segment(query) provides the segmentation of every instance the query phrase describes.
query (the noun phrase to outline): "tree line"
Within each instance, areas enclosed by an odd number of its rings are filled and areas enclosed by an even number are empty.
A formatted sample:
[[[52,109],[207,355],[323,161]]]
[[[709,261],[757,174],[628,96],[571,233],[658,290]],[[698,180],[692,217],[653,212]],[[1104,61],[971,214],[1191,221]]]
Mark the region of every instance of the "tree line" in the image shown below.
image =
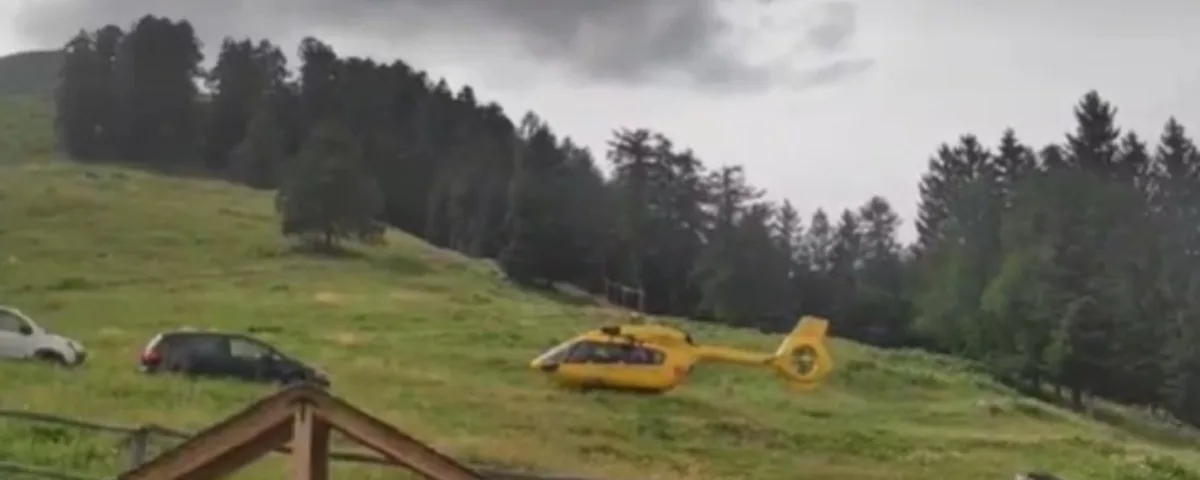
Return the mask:
[[[903,246],[896,234],[902,222],[886,198],[872,197],[858,208],[802,214],[788,202],[767,202],[737,164],[706,164],[696,152],[647,127],[614,129],[602,159],[530,112],[514,122],[496,103],[480,101],[469,85],[456,90],[408,64],[342,56],[323,41],[308,37],[299,44],[300,65],[293,72],[279,46],[265,40],[224,38],[214,67],[204,70],[200,42],[189,22],[147,15],[126,29],[113,25],[82,31],[68,42],[56,99],[56,124],[63,148],[78,161],[123,161],[161,168],[196,168],[255,188],[275,190],[282,233],[330,250],[343,239],[378,240],[387,225],[472,256],[494,259],[512,281],[535,288],[566,282],[599,294],[607,279],[644,289],[645,311],[776,331],[788,328],[800,313],[829,317],[835,335],[885,347],[920,347],[974,359],[1006,383],[1027,391],[1057,393],[1081,408],[1088,395],[1163,409],[1186,421],[1200,423],[1200,352],[1189,348],[1200,336],[1200,159],[1182,125],[1170,118],[1155,146],[1115,124],[1116,108],[1092,91],[1074,107],[1077,126],[1059,143],[1038,148],[1025,145],[1010,128],[992,146],[971,133],[937,148],[921,181],[916,243]]]

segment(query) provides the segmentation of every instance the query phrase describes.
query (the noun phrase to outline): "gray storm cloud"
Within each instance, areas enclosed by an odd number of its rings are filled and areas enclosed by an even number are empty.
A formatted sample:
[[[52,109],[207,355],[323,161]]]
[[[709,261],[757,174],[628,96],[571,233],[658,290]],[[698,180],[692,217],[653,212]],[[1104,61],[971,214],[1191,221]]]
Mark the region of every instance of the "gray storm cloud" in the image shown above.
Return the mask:
[[[729,17],[757,8],[769,9],[789,2],[782,0],[310,0],[207,1],[155,0],[151,11],[147,0],[41,0],[20,11],[16,22],[23,35],[43,45],[60,45],[80,27],[92,28],[105,23],[129,24],[133,19],[147,13],[189,19],[210,46],[224,36],[268,38],[279,42],[314,32],[336,32],[339,37],[384,38],[395,41],[424,40],[432,36],[455,39],[456,48],[477,52],[482,61],[495,60],[499,49],[514,47],[533,60],[562,67],[574,78],[588,83],[647,84],[669,79],[682,81],[700,89],[726,91],[756,91],[778,86],[801,88],[833,83],[861,73],[872,65],[868,58],[837,58],[849,49],[857,32],[855,4],[838,1],[812,5],[799,23],[766,16],[755,28],[774,28],[793,38],[790,50],[765,61],[749,61],[746,46],[737,44],[739,25]],[[805,67],[796,67],[791,61],[802,54],[810,58]]]

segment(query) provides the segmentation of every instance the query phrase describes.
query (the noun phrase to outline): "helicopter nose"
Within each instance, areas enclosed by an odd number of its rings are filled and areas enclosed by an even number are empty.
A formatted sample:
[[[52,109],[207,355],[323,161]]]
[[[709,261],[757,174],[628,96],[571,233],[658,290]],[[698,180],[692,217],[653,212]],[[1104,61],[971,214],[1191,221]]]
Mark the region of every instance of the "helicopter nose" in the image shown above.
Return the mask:
[[[548,362],[540,358],[536,359],[530,363],[530,367],[534,369],[549,373],[553,372],[557,370],[558,366],[557,362]]]

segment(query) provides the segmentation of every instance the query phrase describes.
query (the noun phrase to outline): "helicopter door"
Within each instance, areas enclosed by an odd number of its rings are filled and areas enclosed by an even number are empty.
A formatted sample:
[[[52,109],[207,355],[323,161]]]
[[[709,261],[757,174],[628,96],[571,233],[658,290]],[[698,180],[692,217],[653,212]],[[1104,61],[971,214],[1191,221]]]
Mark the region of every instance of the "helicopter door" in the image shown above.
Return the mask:
[[[674,380],[669,368],[665,363],[666,357],[665,353],[655,348],[642,345],[632,345],[624,344],[619,346],[620,352],[620,362],[622,374],[620,378],[621,387],[641,389],[660,390],[670,387]]]
[[[609,385],[605,378],[611,373],[608,367],[617,363],[616,351],[612,348],[616,345],[593,341],[581,341],[574,344],[567,353],[561,365],[557,368],[556,375],[567,383],[582,387],[603,387]]]
[[[665,362],[666,354],[659,349],[619,342],[580,341],[574,344],[567,353],[561,364],[556,369],[556,376],[566,383],[587,388],[646,389],[659,390],[672,386],[674,378]]]

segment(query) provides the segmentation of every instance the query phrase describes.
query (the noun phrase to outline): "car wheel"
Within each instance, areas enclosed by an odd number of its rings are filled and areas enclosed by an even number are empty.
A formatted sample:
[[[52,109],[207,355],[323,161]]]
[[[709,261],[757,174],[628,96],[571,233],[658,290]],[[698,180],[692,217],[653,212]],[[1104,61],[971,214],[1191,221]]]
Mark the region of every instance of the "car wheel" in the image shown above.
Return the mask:
[[[57,366],[68,366],[68,363],[62,355],[54,351],[40,350],[35,353],[34,358],[39,361]]]
[[[190,376],[192,374],[188,358],[179,356],[171,356],[163,363],[162,370],[174,374],[182,374]]]
[[[315,379],[303,374],[286,375],[280,382],[280,386],[285,388],[290,387],[304,385],[308,384],[316,386],[321,386],[321,383]],[[326,388],[322,386],[321,388]]]
[[[279,377],[278,382],[280,386],[285,388],[293,386],[299,384],[303,382],[303,377],[296,375],[283,375],[285,376]]]

